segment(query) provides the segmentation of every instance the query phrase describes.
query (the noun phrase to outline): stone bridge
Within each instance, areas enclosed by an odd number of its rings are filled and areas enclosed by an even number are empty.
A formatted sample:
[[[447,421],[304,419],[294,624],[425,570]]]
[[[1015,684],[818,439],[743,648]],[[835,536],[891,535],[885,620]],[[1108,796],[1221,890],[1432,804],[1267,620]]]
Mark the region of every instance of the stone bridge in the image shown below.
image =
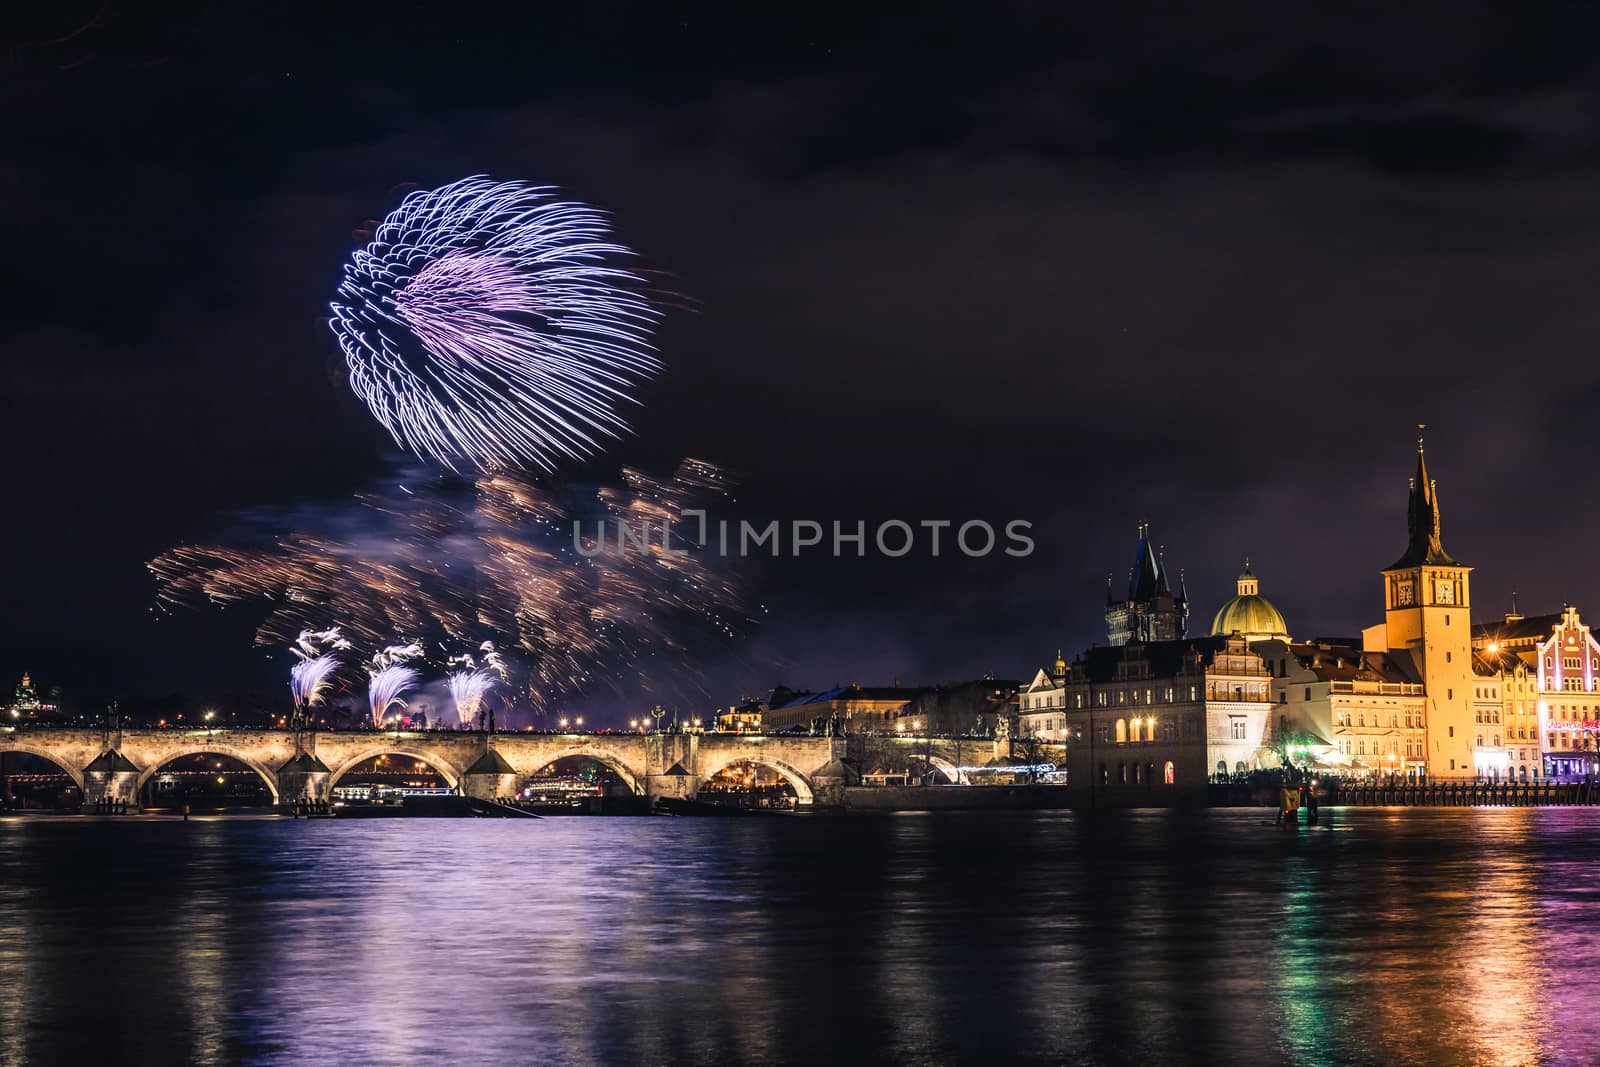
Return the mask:
[[[485,799],[512,794],[538,772],[564,757],[588,757],[608,767],[637,794],[652,797],[693,797],[703,782],[730,764],[745,761],[773,769],[790,783],[801,805],[840,803],[845,776],[845,740],[802,736],[727,735],[336,731],[297,735],[291,731],[260,730],[20,728],[0,729],[0,752],[24,752],[55,763],[83,790],[85,801],[120,800],[135,806],[146,783],[166,765],[186,755],[213,754],[234,758],[261,776],[276,805],[287,806],[298,800],[325,800],[350,769],[379,755],[404,756],[427,763],[455,790]]]

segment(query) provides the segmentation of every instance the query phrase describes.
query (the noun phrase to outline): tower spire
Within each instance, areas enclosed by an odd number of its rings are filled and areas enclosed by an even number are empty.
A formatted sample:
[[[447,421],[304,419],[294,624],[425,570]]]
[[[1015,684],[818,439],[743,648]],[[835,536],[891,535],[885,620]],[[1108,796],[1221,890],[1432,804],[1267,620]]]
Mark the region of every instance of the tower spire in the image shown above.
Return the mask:
[[[1426,464],[1423,434],[1426,424],[1418,423],[1416,471],[1410,482],[1408,496],[1408,544],[1406,553],[1389,569],[1401,569],[1423,564],[1454,565],[1458,563],[1442,548],[1439,499],[1436,481],[1430,477]]]

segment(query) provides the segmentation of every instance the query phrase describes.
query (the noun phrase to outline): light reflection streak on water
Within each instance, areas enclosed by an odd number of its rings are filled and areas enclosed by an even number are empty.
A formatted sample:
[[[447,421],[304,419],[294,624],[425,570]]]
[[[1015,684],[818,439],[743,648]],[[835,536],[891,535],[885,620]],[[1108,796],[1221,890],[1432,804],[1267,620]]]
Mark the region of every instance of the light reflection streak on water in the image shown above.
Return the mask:
[[[227,1062],[225,1054],[226,1018],[229,1010],[227,986],[232,969],[227,953],[231,944],[227,930],[230,901],[218,886],[219,865],[216,857],[230,828],[219,821],[206,821],[193,829],[199,844],[191,861],[182,868],[183,889],[177,914],[175,960],[182,979],[185,1005],[191,1021],[189,1062],[206,1067]]]
[[[34,919],[31,906],[32,886],[8,879],[0,879],[0,1063],[5,1067],[21,1067],[31,1061],[29,1053],[30,1021],[26,1006],[35,991],[32,961],[40,946],[42,932]],[[0,851],[18,847],[15,820],[0,820]]]

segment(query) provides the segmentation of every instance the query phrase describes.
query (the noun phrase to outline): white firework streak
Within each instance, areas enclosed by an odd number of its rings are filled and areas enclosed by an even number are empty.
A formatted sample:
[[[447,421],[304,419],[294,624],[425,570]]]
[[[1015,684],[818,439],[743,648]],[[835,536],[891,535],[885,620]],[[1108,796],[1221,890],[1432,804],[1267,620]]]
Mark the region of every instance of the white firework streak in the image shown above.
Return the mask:
[[[649,337],[660,314],[642,294],[639,275],[606,264],[630,251],[612,241],[604,214],[583,204],[556,200],[553,189],[474,176],[436,189],[410,193],[346,267],[329,322],[349,365],[351,386],[400,446],[456,470],[459,463],[485,470],[531,464],[548,471],[561,459],[582,459],[628,429],[617,407],[632,400],[630,387],[660,371]]]
[[[449,688],[462,726],[470,726],[475,722],[487,694],[496,682],[494,675],[486,670],[454,672],[448,676]]]
[[[351,643],[343,638],[339,627],[335,626],[321,631],[306,629],[300,631],[291,650],[295,655],[303,660],[314,659],[322,654],[324,648],[336,650],[347,650],[352,647]]]
[[[510,674],[509,666],[503,656],[497,651],[493,642],[485,640],[480,647],[485,667],[493,671],[502,682],[509,680]]]
[[[408,667],[392,666],[378,670],[369,676],[369,703],[374,727],[381,729],[388,710],[396,706],[403,708],[407,705],[400,695],[419,681],[420,673]]]
[[[315,657],[303,659],[292,666],[290,673],[290,686],[297,707],[310,707],[322,702],[324,693],[330,686],[330,676],[340,663],[331,653]]]
[[[372,657],[372,669],[379,670],[398,665],[413,659],[422,657],[424,652],[420,642],[412,641],[403,645],[392,645],[386,647]]]

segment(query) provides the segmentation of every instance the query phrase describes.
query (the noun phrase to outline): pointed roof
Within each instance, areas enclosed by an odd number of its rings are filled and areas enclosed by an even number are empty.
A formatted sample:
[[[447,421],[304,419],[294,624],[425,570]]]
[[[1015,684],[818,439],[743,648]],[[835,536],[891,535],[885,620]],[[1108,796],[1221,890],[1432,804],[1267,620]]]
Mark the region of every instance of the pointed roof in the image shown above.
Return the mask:
[[[1463,565],[1446,553],[1442,546],[1439,499],[1436,484],[1429,476],[1426,465],[1422,438],[1419,432],[1416,473],[1411,482],[1408,509],[1408,545],[1405,553],[1385,570],[1397,570],[1423,565]]]
[[[138,768],[117,750],[109,749],[98,756],[85,767],[85,772],[137,772]]]
[[[1139,528],[1140,536],[1133,569],[1130,575],[1128,598],[1129,602],[1145,602],[1153,599],[1160,592],[1165,591],[1166,583],[1154,547],[1151,543],[1148,523],[1140,523]]]
[[[490,748],[464,772],[468,775],[495,775],[516,774],[515,769],[495,750]]]
[[[315,773],[330,773],[329,768],[314,754],[306,752],[300,752],[289,760],[279,769],[278,773],[290,772]]]

